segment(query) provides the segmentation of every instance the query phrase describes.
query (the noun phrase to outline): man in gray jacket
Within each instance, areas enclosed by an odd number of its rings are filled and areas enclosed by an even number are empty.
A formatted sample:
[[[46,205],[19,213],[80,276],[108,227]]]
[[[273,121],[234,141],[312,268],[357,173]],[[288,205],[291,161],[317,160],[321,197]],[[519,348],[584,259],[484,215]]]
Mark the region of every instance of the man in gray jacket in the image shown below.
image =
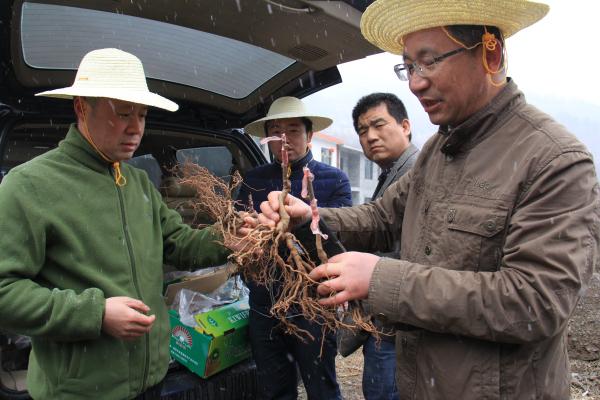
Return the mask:
[[[357,103],[352,112],[353,123],[365,156],[381,168],[377,186],[371,200],[379,199],[388,187],[410,169],[416,160],[419,151],[411,142],[411,126],[405,106],[396,95],[389,93],[373,93],[361,98]],[[344,356],[351,354],[362,344],[364,359],[362,389],[365,400],[398,400],[398,393],[395,382],[396,357],[395,352],[395,328],[382,323],[378,318],[373,321],[382,333],[380,342],[364,331],[358,334],[342,328],[338,332],[339,352]],[[381,255],[396,258],[400,256],[399,242],[396,243],[392,251]]]
[[[599,260],[600,199],[598,181],[590,152],[564,127],[527,102],[513,80],[507,77],[504,39],[544,17],[549,6],[525,0],[486,1],[454,0],[420,0],[417,6],[410,0],[378,0],[365,11],[360,25],[364,36],[383,50],[403,55],[403,62],[394,68],[400,79],[406,81],[439,131],[425,144],[413,168],[373,203],[344,209],[321,209],[321,217],[346,246],[364,251],[339,254],[311,272],[311,277],[320,282],[321,304],[332,305],[363,298],[367,311],[397,324],[397,385],[402,399],[565,399],[570,397],[570,375],[566,343],[568,321]],[[310,209],[290,196],[287,209],[295,224],[310,218]],[[278,220],[276,194],[261,206],[260,221],[271,225]],[[401,239],[401,259],[384,258],[368,252],[388,250]]]
[[[372,200],[379,198],[388,187],[410,169],[416,160],[419,151],[411,142],[412,136],[410,123],[405,106],[398,97],[390,93],[373,93],[361,98],[357,103],[352,112],[353,124],[358,135],[361,146],[366,157],[377,164],[382,171],[378,179],[378,184],[372,196]]]

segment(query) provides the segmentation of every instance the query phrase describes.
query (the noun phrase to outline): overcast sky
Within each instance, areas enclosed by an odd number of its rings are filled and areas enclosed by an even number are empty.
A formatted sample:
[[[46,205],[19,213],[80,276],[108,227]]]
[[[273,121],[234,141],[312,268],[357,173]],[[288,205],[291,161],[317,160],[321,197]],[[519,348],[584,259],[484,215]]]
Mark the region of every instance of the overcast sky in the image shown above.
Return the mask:
[[[600,23],[600,0],[552,0],[545,2],[550,5],[550,13],[539,22],[519,32],[507,40],[509,74],[525,94],[529,102],[552,115],[580,138],[595,154],[595,159],[600,160],[600,81],[600,34],[597,28]],[[374,91],[393,92],[404,101],[413,125],[414,142],[420,146],[436,129],[429,121],[427,115],[409,90],[407,83],[398,80],[393,71],[393,65],[402,62],[401,57],[387,53],[382,53],[368,58],[344,64],[339,67],[344,82],[305,98],[311,110],[332,117],[335,122],[326,132],[344,139],[347,145],[359,147],[351,120],[351,110],[359,98]]]

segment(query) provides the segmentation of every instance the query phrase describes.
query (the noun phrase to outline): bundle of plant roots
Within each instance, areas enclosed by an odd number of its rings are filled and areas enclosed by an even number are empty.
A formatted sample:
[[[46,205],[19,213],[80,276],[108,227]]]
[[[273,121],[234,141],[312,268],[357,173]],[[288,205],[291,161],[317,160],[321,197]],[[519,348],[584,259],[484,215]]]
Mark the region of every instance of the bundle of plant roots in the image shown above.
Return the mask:
[[[197,214],[202,214],[215,221],[214,227],[221,231],[224,246],[238,249],[231,254],[229,259],[236,265],[237,271],[247,280],[252,280],[270,290],[274,302],[270,314],[279,320],[285,331],[302,339],[315,339],[309,332],[300,328],[293,323],[294,319],[290,317],[300,314],[308,320],[322,325],[322,341],[327,332],[332,332],[342,327],[354,330],[363,329],[377,335],[376,329],[368,316],[363,315],[360,307],[351,308],[355,325],[349,325],[342,322],[343,313],[348,311],[323,306],[319,303],[316,288],[319,284],[308,275],[316,265],[304,247],[289,230],[290,218],[283,205],[290,190],[289,174],[291,170],[286,159],[282,163],[282,175],[283,189],[279,198],[280,221],[275,228],[259,225],[244,236],[238,236],[238,230],[243,224],[244,213],[254,214],[252,200],[249,198],[249,208],[245,209],[231,197],[243,180],[236,171],[228,183],[213,175],[205,168],[192,163],[184,163],[178,172],[180,183],[194,189],[196,196],[191,205]],[[319,261],[326,264],[327,258],[321,242],[327,238],[319,231],[317,204],[312,187],[312,174],[306,168],[303,184],[303,194],[310,202],[313,213],[311,228],[314,234]]]

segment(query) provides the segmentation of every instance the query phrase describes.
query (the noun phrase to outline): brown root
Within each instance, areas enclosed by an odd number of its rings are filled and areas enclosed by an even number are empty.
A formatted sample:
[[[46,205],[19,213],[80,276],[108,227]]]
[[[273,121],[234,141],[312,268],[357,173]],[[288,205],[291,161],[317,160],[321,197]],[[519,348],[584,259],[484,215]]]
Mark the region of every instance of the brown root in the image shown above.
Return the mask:
[[[316,289],[319,283],[310,278],[309,274],[316,265],[310,258],[307,251],[292,233],[287,232],[290,218],[283,206],[290,187],[288,176],[289,168],[282,171],[283,183],[283,191],[279,198],[280,223],[274,228],[259,225],[244,236],[238,236],[237,231],[244,223],[242,213],[236,210],[242,207],[232,198],[232,194],[242,181],[238,173],[233,175],[229,184],[212,174],[205,168],[192,163],[185,163],[179,168],[180,183],[193,188],[197,195],[191,205],[197,214],[204,214],[214,221],[214,226],[221,232],[223,239],[222,244],[230,248],[242,248],[232,253],[229,258],[236,266],[236,271],[243,275],[244,279],[251,280],[269,289],[275,301],[271,309],[271,316],[279,320],[285,332],[304,340],[316,340],[311,334],[295,325],[290,317],[300,314],[309,321],[319,324],[322,328],[321,344],[326,333],[333,332],[342,327],[350,329],[362,329],[377,335],[376,329],[368,317],[362,314],[360,307],[353,308],[355,325],[351,326],[342,322],[340,311],[320,304]],[[320,235],[316,235],[316,245],[321,264],[327,261],[327,256],[323,249]],[[251,214],[255,211],[251,209],[245,211]],[[312,197],[312,183],[309,190]]]

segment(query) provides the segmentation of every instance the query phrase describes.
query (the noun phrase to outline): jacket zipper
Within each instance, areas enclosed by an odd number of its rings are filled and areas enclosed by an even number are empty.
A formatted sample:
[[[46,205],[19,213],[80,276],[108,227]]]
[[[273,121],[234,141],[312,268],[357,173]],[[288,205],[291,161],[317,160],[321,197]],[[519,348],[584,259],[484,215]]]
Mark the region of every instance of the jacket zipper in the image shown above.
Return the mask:
[[[143,300],[141,294],[138,283],[135,265],[135,260],[132,251],[131,239],[130,239],[128,226],[125,214],[125,210],[123,196],[121,189],[118,185],[115,185],[118,195],[120,207],[120,211],[123,225],[124,235],[126,240],[127,246],[133,278],[134,285],[137,295],[140,300]],[[149,366],[149,354],[150,348],[149,339],[149,335],[144,335],[145,353],[144,371],[140,391],[141,392],[146,385]],[[111,175],[113,174],[112,167],[111,169]]]

